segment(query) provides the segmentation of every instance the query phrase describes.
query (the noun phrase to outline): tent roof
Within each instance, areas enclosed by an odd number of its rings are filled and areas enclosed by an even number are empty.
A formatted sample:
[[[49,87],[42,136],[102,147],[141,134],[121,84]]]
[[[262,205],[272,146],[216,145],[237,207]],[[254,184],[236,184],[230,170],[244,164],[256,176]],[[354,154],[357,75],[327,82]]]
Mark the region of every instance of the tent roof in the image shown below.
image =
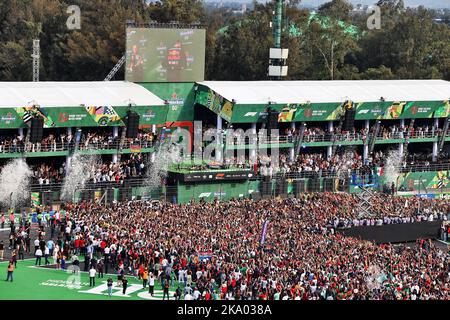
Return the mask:
[[[140,85],[129,82],[117,81],[99,81],[95,82],[0,82],[0,108],[13,107],[21,107],[36,103],[41,106],[46,107],[51,107],[78,106],[83,104],[87,106],[125,106],[129,104],[130,100],[137,105],[146,106],[163,105],[165,102]]]
[[[200,85],[206,86],[230,101],[235,100],[236,104],[266,104],[270,101],[276,104],[293,103],[335,103],[350,100],[354,102],[378,102],[382,96],[387,101],[444,101],[450,99],[450,82],[441,80],[350,80],[341,80],[337,81],[216,81],[209,81],[199,82]]]

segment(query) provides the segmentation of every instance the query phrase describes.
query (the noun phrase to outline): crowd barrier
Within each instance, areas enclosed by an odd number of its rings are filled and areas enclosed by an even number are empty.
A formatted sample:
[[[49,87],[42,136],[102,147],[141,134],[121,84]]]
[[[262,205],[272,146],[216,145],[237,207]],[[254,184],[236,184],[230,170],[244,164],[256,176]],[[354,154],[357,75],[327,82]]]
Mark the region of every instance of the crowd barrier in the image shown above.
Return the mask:
[[[418,239],[434,239],[439,238],[440,230],[443,221],[434,221],[432,222],[423,222],[409,223],[393,224],[377,226],[362,226],[339,230],[337,231],[345,236],[352,237],[364,240],[372,241],[376,243],[398,243],[415,241]]]

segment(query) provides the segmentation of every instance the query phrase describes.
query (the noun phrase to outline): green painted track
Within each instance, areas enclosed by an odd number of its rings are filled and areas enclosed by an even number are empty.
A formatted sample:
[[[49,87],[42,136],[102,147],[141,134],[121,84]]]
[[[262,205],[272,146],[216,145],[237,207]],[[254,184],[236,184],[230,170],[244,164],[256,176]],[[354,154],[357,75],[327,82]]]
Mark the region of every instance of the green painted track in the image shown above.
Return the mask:
[[[35,259],[27,259],[23,261],[19,260],[13,275],[14,279],[13,282],[6,282],[7,268],[8,262],[0,262],[0,300],[108,300],[162,300],[162,292],[160,283],[155,281],[155,297],[151,298],[148,293],[148,289],[142,289],[142,282],[130,276],[127,277],[128,283],[127,296],[122,296],[122,289],[118,287],[114,289],[114,296],[108,297],[106,290],[101,290],[105,285],[106,281],[109,276],[105,275],[103,279],[96,278],[96,287],[89,287],[89,278],[87,272],[80,272],[79,277],[75,276],[66,270],[60,270],[35,267],[34,265]],[[173,293],[177,287],[171,287],[170,291],[170,300],[173,300]],[[117,275],[111,275],[115,286],[117,282]],[[86,294],[81,291],[88,291],[93,288],[97,288]],[[54,259],[50,259],[51,263]]]

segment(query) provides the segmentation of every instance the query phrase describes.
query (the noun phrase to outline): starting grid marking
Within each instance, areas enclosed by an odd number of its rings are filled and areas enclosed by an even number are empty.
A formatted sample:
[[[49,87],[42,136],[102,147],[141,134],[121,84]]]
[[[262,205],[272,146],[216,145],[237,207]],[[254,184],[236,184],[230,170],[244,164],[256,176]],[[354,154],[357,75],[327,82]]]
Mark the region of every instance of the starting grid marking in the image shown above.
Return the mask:
[[[81,294],[90,294],[99,295],[107,297],[109,296],[108,292],[107,281],[100,280],[101,284],[94,287],[89,287],[89,282],[81,282],[81,273],[88,274],[86,271],[79,271],[75,274],[69,269],[54,269],[44,268],[41,266],[26,266],[29,268],[43,270],[49,270],[67,273],[68,277],[66,280],[58,280],[50,279],[40,283],[41,286],[66,288],[69,290],[73,290]],[[152,296],[148,291],[148,286],[143,288],[142,284],[129,283],[125,294],[123,294],[123,287],[118,285],[117,286],[117,279],[113,284],[111,296],[123,298],[132,298],[134,294],[141,299],[150,300],[163,300],[163,290],[154,288],[154,295]],[[175,300],[174,296],[175,292],[174,290],[169,290],[169,300]],[[118,275],[112,274],[105,274],[105,276],[115,277]],[[86,290],[79,290],[85,287],[90,288]],[[136,279],[135,277],[129,275],[129,278]],[[50,264],[49,266],[53,266],[57,264]],[[96,283],[99,279],[96,276]]]

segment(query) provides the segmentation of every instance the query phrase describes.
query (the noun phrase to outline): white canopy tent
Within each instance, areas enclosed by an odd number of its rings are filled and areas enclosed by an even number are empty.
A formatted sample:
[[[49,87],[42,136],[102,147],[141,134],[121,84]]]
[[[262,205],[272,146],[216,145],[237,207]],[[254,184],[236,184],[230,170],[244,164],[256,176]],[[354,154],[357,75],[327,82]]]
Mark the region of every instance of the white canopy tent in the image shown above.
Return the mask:
[[[0,108],[22,107],[37,104],[43,107],[87,106],[125,106],[131,103],[140,106],[149,106],[164,105],[164,101],[140,85],[129,82],[117,81],[100,81],[96,82],[0,82]]]
[[[200,85],[206,86],[231,102],[234,98],[236,104],[266,104],[270,101],[276,104],[293,103],[334,103],[349,100],[356,102],[378,102],[382,97],[386,101],[444,101],[450,99],[450,82],[442,80],[381,80],[345,81],[340,81],[209,81],[199,82]]]

